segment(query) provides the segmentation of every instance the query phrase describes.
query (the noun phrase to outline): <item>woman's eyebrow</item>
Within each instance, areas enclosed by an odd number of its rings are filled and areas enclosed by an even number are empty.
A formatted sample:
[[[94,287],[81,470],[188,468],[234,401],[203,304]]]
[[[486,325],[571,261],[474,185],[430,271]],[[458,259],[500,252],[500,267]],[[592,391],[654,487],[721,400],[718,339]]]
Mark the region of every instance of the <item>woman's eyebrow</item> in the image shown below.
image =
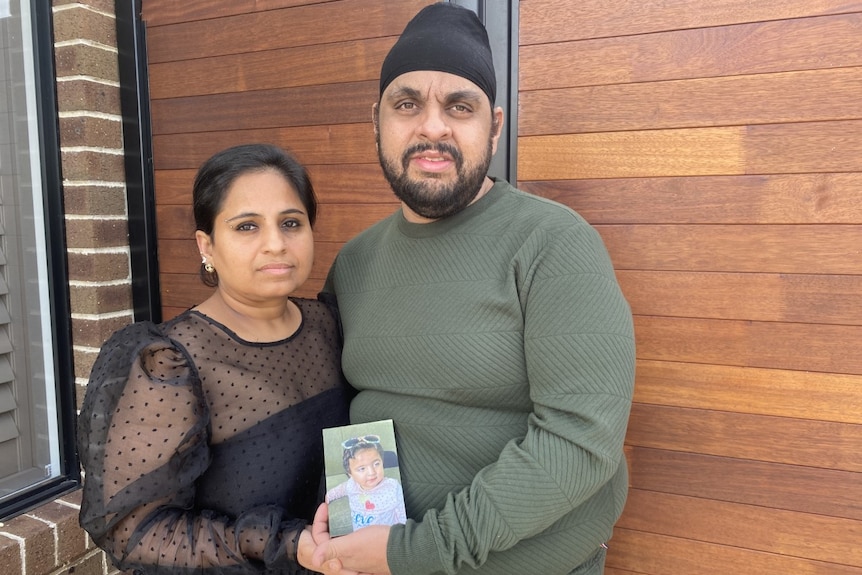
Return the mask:
[[[224,220],[227,224],[232,221],[240,219],[249,218],[259,217],[260,214],[253,212],[244,212],[231,217]]]
[[[261,217],[261,214],[254,212],[244,212],[231,217],[224,220],[226,222],[231,222],[240,219]],[[295,214],[299,214],[303,215],[306,213],[302,210],[297,208],[290,208],[280,212],[279,215]]]

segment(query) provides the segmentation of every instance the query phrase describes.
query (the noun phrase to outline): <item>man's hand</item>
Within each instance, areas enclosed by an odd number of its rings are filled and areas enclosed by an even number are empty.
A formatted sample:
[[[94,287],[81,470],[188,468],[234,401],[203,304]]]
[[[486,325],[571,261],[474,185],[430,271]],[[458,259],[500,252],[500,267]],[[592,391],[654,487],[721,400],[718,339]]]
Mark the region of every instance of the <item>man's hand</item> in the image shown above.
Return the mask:
[[[307,528],[301,532],[297,548],[297,562],[302,566],[307,569],[319,572],[325,575],[361,575],[356,572],[342,569],[341,564],[337,560],[321,565],[312,565],[312,555],[316,548],[315,542],[312,536],[311,528]]]
[[[316,512],[311,530],[314,541],[317,545],[312,557],[312,569],[319,569],[325,566],[330,572],[337,573],[341,568],[342,575],[354,571],[362,573],[390,574],[386,556],[386,551],[390,527],[386,526],[369,526],[332,540],[328,531],[328,507],[323,503]]]
[[[315,547],[312,551],[313,555],[310,560],[312,566],[308,568],[315,569],[323,568],[323,563],[327,563],[326,567],[336,573],[342,569],[342,564],[337,558],[337,552],[331,560],[326,557],[330,552],[328,548],[331,543],[331,537],[328,530],[328,503],[322,503],[318,508],[315,514],[311,528],[311,533]],[[326,548],[325,552],[319,550]],[[318,560],[318,556],[323,557]]]

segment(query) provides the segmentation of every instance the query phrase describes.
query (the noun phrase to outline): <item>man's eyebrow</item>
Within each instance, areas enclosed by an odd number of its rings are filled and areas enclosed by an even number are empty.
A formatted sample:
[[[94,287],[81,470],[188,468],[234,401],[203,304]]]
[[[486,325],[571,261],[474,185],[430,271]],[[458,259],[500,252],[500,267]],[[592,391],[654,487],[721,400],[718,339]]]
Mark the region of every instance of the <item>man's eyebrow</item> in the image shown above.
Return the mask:
[[[469,90],[460,90],[448,94],[446,99],[448,103],[461,101],[468,102],[479,102],[485,94],[480,91],[467,89]]]
[[[402,98],[417,99],[417,100],[421,99],[421,95],[419,91],[410,87],[404,86],[393,90],[388,96],[388,99],[393,100],[397,100]]]
[[[468,102],[475,103],[481,101],[484,93],[478,90],[466,89],[462,90],[458,90],[445,95],[446,104],[450,104],[454,102]],[[405,98],[420,101],[424,99],[420,91],[414,88],[406,86],[395,88],[388,96],[388,100],[399,100]]]

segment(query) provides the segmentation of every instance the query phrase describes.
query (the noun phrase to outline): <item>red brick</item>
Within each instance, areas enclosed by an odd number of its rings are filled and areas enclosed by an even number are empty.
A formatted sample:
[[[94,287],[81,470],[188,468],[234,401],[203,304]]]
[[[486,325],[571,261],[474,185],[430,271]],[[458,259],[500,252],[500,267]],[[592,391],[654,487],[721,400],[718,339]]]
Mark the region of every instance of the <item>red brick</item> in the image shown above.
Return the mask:
[[[61,501],[65,503],[73,506],[80,507],[82,502],[82,489],[77,489],[58,498],[57,501]]]
[[[98,354],[94,352],[80,352],[76,351],[74,355],[74,371],[77,378],[88,380],[94,363]],[[84,395],[85,387],[82,385],[76,385],[76,403],[78,410],[81,407]]]
[[[21,559],[21,551],[19,543],[15,540],[2,535],[0,535],[0,573],[7,574],[12,574],[21,573],[22,568]],[[0,530],[6,529],[3,526]]]
[[[85,39],[109,46],[116,47],[116,27],[115,20],[108,15],[88,9],[78,4],[70,8],[56,11],[53,18],[55,42],[60,42],[79,39]]]
[[[68,254],[69,279],[75,281],[104,282],[102,281],[130,280],[130,261],[127,253],[89,253],[85,254],[72,252]]]
[[[125,168],[123,154],[110,154],[94,151],[72,152],[63,150],[62,155],[63,180],[80,181],[125,182]]]
[[[95,550],[84,556],[79,558],[74,562],[66,566],[61,570],[51,575],[104,575],[106,559],[101,551]],[[109,567],[108,572],[110,573],[114,571],[112,567]]]
[[[86,392],[86,385],[75,384],[76,408],[79,412],[82,407]]]
[[[71,218],[66,220],[66,234],[67,248],[71,249],[92,248],[123,247],[128,246],[128,223],[126,219],[78,218]]]
[[[45,575],[55,568],[55,535],[54,528],[40,521],[24,514],[8,521],[3,528],[4,532],[11,534],[24,539],[24,549],[26,572],[22,575]]]
[[[87,79],[75,79],[66,81],[58,82],[57,89],[58,108],[60,112],[91,111],[96,111],[108,114],[121,114],[120,93],[119,87],[110,85]]]
[[[84,76],[117,82],[119,81],[119,72],[117,54],[105,48],[84,44],[59,46],[55,48],[55,58],[56,74],[58,78],[73,76]]]
[[[55,7],[73,4],[80,4],[91,7],[104,13],[114,14],[115,10],[115,0],[53,0],[53,6]]]
[[[85,185],[75,186],[65,185],[64,190],[64,207],[66,215],[111,216],[120,216],[125,217],[127,212],[127,201],[125,188],[94,185]]]
[[[100,118],[84,115],[61,118],[59,123],[61,147],[78,147],[82,146],[100,148],[118,149],[123,147],[121,118],[113,119]]]
[[[52,501],[30,512],[29,515],[56,525],[57,543],[57,562],[61,565],[71,561],[85,552],[86,548],[86,538],[85,533],[78,523],[78,510]]]
[[[70,286],[70,303],[72,314],[97,314],[112,313],[128,310],[132,307],[131,284],[122,284],[120,285]]]
[[[125,316],[126,315],[107,319],[93,320],[77,319],[73,318],[72,323],[73,341],[75,345],[82,345],[90,347],[100,347],[116,330],[129,324],[133,319],[131,315]]]

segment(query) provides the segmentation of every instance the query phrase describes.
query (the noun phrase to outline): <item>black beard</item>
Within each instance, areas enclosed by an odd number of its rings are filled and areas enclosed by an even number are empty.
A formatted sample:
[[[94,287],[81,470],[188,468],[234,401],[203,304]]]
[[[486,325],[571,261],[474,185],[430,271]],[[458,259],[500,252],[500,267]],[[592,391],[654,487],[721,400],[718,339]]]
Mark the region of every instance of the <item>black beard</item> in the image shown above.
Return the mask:
[[[386,160],[382,154],[378,134],[378,156],[384,174],[396,196],[415,213],[425,218],[432,219],[444,218],[458,213],[472,202],[480,190],[491,162],[493,143],[490,137],[485,156],[477,165],[465,168],[463,156],[454,146],[446,143],[430,144],[418,144],[409,148],[402,156],[400,171],[393,163]],[[452,156],[456,166],[457,178],[451,185],[441,188],[436,187],[424,181],[413,181],[407,175],[410,159],[414,154],[432,150]]]

